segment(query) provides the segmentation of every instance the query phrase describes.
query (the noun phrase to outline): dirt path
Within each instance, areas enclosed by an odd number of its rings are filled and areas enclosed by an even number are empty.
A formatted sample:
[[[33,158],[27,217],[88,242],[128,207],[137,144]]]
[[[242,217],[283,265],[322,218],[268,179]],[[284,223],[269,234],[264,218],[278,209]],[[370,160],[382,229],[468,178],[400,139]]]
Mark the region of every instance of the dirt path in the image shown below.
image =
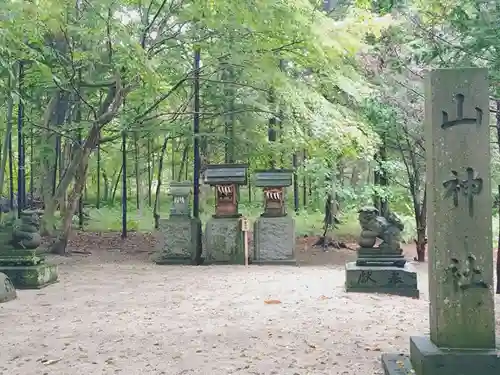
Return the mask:
[[[428,329],[428,308],[425,272],[420,273],[421,299],[362,294],[347,294],[343,291],[344,273],[341,267],[246,267],[241,266],[195,267],[157,266],[144,262],[145,254],[124,256],[117,251],[96,252],[91,256],[83,257],[59,258],[61,282],[40,291],[20,291],[18,300],[0,305],[0,374],[13,375],[164,374],[168,375],[221,374],[303,375],[310,374],[381,374],[379,360],[381,352],[408,351],[410,335],[427,333]],[[281,300],[281,304],[264,304],[267,299]],[[500,313],[498,327],[500,332]]]

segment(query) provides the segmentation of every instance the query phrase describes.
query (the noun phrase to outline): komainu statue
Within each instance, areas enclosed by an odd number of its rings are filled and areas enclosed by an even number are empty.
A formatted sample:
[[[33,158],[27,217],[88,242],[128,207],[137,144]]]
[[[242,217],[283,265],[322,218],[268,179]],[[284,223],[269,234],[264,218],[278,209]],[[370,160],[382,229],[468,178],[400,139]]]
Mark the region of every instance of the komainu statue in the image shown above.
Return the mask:
[[[379,212],[377,208],[373,207],[364,207],[358,211],[358,219],[361,227],[361,231],[358,243],[362,248],[374,248],[378,237],[382,242],[377,248],[381,250],[390,251],[401,253],[402,250],[400,245],[401,239],[401,233],[404,229],[404,226],[400,219],[393,213],[389,213],[387,217],[379,216]]]
[[[35,249],[39,247],[41,243],[41,236],[39,232],[40,224],[40,220],[38,215],[34,214],[27,213],[23,213],[20,219],[17,219],[14,223],[13,227],[11,245],[16,249]]]
[[[370,264],[387,265],[394,265],[400,267],[404,266],[406,261],[403,256],[403,251],[401,247],[401,233],[404,229],[404,226],[400,219],[393,213],[388,213],[386,217],[380,216],[377,208],[373,207],[363,207],[358,212],[358,218],[361,228],[361,232],[358,241],[359,246],[358,251],[357,265],[366,265]],[[377,239],[380,240],[380,244],[376,247]]]

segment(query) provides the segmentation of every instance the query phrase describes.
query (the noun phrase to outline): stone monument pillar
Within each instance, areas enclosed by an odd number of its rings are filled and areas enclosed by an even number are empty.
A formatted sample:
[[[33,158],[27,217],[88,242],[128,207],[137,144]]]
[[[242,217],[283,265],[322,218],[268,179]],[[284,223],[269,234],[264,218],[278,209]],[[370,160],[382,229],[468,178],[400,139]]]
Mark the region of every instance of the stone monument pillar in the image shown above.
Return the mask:
[[[205,245],[204,251],[205,255],[205,264],[217,263],[220,264],[244,264],[244,236],[240,226],[240,219],[242,215],[238,211],[238,186],[247,184],[247,164],[221,164],[219,165],[207,165],[204,174],[204,183],[214,187],[215,189],[215,213],[211,219],[207,222],[204,235]]]
[[[263,188],[264,194],[264,211],[254,224],[254,258],[253,262],[257,264],[277,264],[296,265],[295,252],[295,223],[293,218],[287,215],[285,193],[285,188],[292,184],[293,171],[289,170],[271,169],[272,170],[255,171],[255,186]]]
[[[191,217],[190,200],[192,182],[170,182],[169,194],[172,198],[170,213],[168,218],[159,220],[159,228],[160,236],[159,247],[151,259],[158,264],[192,264],[195,260],[197,245],[200,238],[201,230],[201,220]]]
[[[398,217],[393,213],[389,212],[386,217],[380,216],[377,207],[364,207],[358,211],[361,233],[358,242],[357,261],[346,263],[346,292],[368,292],[392,294],[419,298],[419,291],[417,287],[417,274],[405,260],[400,243],[400,234],[403,230],[404,226]],[[375,246],[377,239],[382,241],[379,246]]]
[[[41,245],[41,237],[39,233],[39,215],[42,213],[35,211],[24,211],[20,218],[4,225],[0,232],[0,271],[8,276],[16,289],[39,289],[56,282],[58,278],[58,270],[57,265],[46,263],[43,256],[36,249]]]
[[[436,69],[426,77],[425,106],[425,139],[427,180],[429,293],[430,303],[430,337],[410,337],[410,358],[396,354],[386,354],[382,356],[382,363],[386,374],[400,374],[401,368],[417,375],[500,375],[500,362],[495,341],[495,320],[493,290],[492,209],[490,170],[489,86],[487,69],[475,68],[458,69]]]

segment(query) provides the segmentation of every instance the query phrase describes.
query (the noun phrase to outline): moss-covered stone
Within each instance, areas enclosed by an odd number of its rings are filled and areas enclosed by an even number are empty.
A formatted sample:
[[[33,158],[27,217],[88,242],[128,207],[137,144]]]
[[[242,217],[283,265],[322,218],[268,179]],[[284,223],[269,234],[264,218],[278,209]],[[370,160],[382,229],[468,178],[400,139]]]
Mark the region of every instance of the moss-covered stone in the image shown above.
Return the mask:
[[[204,238],[205,243],[204,254],[205,264],[217,263],[220,264],[244,264],[244,238],[240,226],[240,218],[212,218],[207,223]]]
[[[16,299],[17,297],[16,291],[11,281],[6,274],[2,273],[0,273],[0,303],[7,302]]]
[[[43,263],[44,257],[36,250],[22,250],[10,248],[5,248],[0,251],[0,266],[28,266],[37,265]]]
[[[254,254],[253,263],[260,264],[298,265],[295,258],[295,223],[292,217],[286,216],[281,217],[259,217],[254,224]]]
[[[201,221],[198,219],[180,216],[173,216],[173,217],[159,221],[159,230],[161,234],[158,248],[151,258],[154,263],[163,265],[174,264],[193,264],[195,261],[197,245],[201,235]]]
[[[58,269],[57,265],[51,264],[40,264],[33,266],[0,266],[0,271],[6,274],[11,280],[16,289],[39,289],[54,283],[58,281]]]

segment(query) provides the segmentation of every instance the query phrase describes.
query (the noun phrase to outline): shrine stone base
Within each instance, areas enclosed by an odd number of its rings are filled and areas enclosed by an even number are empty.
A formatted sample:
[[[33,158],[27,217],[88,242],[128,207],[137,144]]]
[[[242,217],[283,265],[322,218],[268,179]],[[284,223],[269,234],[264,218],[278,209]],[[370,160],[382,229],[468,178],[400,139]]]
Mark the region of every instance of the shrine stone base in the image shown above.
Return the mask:
[[[381,359],[385,375],[397,375],[404,374],[427,375],[496,375],[500,374],[500,358],[497,353],[500,348],[488,350],[468,349],[442,349],[433,344],[429,337],[418,336],[410,337],[410,356],[399,354],[383,354]],[[497,343],[500,343],[500,341],[497,337]]]
[[[345,284],[346,292],[375,293],[380,293],[419,298],[419,292],[417,284],[417,273],[410,264],[406,263],[404,267],[386,266],[357,266],[355,262],[350,262],[345,265],[346,276],[346,280]]]
[[[6,274],[10,279],[16,289],[39,289],[57,282],[58,280],[58,268],[56,264],[43,263],[38,265],[28,266],[0,266],[0,272]]]
[[[223,218],[213,217],[207,221],[204,236],[204,264],[244,264],[244,238],[243,233],[240,228],[240,218]]]
[[[0,303],[8,302],[17,298],[17,294],[15,289],[11,281],[8,277],[8,276],[3,273],[0,273]]]
[[[281,217],[259,217],[254,224],[254,255],[252,263],[263,265],[271,264],[282,265],[291,265],[296,266],[297,262],[295,258],[295,224],[294,219],[289,216]]]
[[[195,264],[196,250],[201,239],[201,222],[199,219],[182,216],[171,216],[171,218],[159,220],[159,244],[157,250],[151,257],[152,261],[159,265],[180,264]]]

